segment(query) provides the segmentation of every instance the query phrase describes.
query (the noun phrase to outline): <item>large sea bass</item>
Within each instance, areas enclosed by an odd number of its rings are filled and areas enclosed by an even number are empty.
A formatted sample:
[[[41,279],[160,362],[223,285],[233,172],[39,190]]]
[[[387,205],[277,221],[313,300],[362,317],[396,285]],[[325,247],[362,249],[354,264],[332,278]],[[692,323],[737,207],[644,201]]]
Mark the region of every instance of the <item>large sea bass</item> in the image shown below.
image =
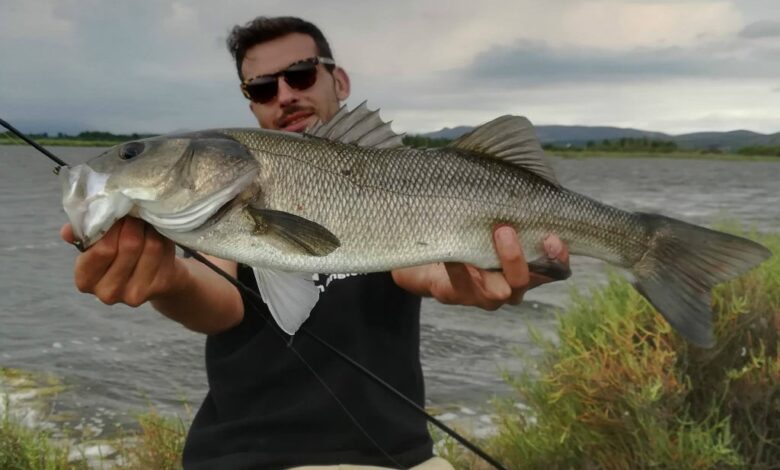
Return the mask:
[[[562,188],[545,158],[528,119],[507,115],[483,125],[444,148],[421,150],[402,147],[400,137],[363,104],[350,112],[344,107],[327,125],[318,124],[305,135],[257,129],[223,129],[157,137],[122,144],[77,167],[61,172],[64,188],[63,203],[77,237],[86,248],[97,240],[118,219],[129,214],[147,221],[166,237],[196,250],[256,267],[261,292],[280,326],[292,335],[306,318],[318,295],[310,277],[290,273],[361,273],[443,261],[461,261],[487,269],[500,266],[492,244],[491,230],[500,223],[516,228],[527,254],[541,254],[541,241],[552,232],[567,242],[571,253],[597,258],[632,271],[637,288],[683,336],[699,346],[713,345],[710,288],[739,275],[765,260],[772,253],[757,243],[659,215],[625,212]]]

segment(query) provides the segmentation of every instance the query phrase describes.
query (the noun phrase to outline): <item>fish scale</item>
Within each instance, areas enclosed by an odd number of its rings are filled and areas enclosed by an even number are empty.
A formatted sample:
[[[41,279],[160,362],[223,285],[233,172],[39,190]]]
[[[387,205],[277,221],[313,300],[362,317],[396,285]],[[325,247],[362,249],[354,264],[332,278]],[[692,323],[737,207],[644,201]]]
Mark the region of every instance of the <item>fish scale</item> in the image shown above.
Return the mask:
[[[209,254],[253,266],[260,277],[269,270],[328,273],[372,272],[444,261],[466,262],[484,268],[500,268],[491,235],[496,225],[511,225],[518,233],[528,259],[542,255],[542,242],[548,234],[558,234],[572,253],[601,259],[632,271],[637,288],[681,334],[698,345],[713,345],[710,293],[712,286],[744,273],[768,257],[770,251],[755,242],[655,214],[627,212],[563,188],[557,180],[527,119],[515,116],[500,116],[443,148],[422,150],[403,147],[387,124],[363,105],[353,110],[342,109],[333,120],[339,125],[318,124],[306,135],[256,129],[224,129],[157,137],[117,146],[83,166],[63,172],[64,205],[77,232],[89,245],[118,218],[130,213],[142,217],[174,241]],[[270,310],[285,331],[294,332],[308,314],[273,306],[297,295],[279,283],[266,277],[258,281],[268,300]],[[569,268],[541,256],[531,267],[553,278],[567,278]],[[268,285],[278,286],[277,295]]]
[[[638,260],[648,239],[630,214],[553,186],[515,166],[453,150],[369,149],[356,148],[348,152],[335,143],[284,135],[258,135],[253,132],[231,134],[256,153],[262,174],[269,174],[261,184],[265,189],[263,202],[267,208],[292,213],[320,224],[340,238],[341,245],[337,251],[318,259],[303,257],[295,261],[283,252],[276,263],[280,266],[293,262],[293,269],[329,272],[386,270],[394,267],[438,261],[465,261],[486,268],[498,268],[498,261],[492,248],[491,228],[500,223],[510,224],[523,235],[523,242],[530,253],[540,254],[539,245],[545,234],[555,233],[571,244],[571,253],[601,257],[625,267]],[[626,246],[613,247],[614,241],[612,235]],[[592,221],[592,230],[582,230],[587,221]],[[382,214],[381,218],[369,217],[365,214]]]

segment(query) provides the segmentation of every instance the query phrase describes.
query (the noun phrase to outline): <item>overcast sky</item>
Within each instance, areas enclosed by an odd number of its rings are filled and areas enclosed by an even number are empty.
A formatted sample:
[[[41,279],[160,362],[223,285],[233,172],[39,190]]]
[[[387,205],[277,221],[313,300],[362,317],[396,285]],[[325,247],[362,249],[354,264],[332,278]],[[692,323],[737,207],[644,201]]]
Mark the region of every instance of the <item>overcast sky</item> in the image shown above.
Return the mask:
[[[463,124],[474,125],[506,113],[525,115],[537,124],[604,125],[639,128],[676,134],[695,131],[746,129],[767,133],[780,132],[780,0],[615,0],[593,1],[557,0],[384,1],[258,0],[245,1],[165,0],[104,1],[98,0],[0,0],[0,115],[25,130],[75,133],[86,129],[119,132],[168,132],[177,130],[256,125],[238,88],[238,78],[224,43],[230,27],[260,15],[298,15],[319,25],[330,41],[337,61],[349,71],[353,85],[351,106],[367,99],[370,107],[379,107],[396,130],[417,133]]]

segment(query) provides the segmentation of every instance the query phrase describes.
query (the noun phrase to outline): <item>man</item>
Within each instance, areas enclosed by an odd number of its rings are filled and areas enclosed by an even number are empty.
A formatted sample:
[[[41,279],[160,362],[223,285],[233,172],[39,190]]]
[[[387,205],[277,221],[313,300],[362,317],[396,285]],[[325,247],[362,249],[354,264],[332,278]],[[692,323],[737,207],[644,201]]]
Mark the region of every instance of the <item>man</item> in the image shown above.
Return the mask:
[[[76,259],[75,281],[80,291],[92,293],[107,304],[123,302],[134,307],[150,300],[156,310],[191,329],[207,334],[206,365],[210,390],[190,429],[183,457],[185,468],[289,468],[297,466],[347,464],[451,469],[448,463],[432,457],[432,444],[424,419],[307,337],[295,338],[295,349],[326,384],[322,384],[270,326],[268,307],[242,295],[235,287],[193,259],[176,258],[173,244],[139,219],[127,218],[118,222],[99,242]],[[525,290],[550,280],[530,274],[514,229],[498,226],[493,236],[503,272],[488,272],[458,263],[437,264],[356,276],[319,276],[321,296],[305,327],[353,358],[420,405],[424,406],[423,380],[419,357],[419,296],[431,296],[442,302],[494,309],[506,303],[520,303]],[[296,18],[259,18],[242,27],[235,27],[228,40],[250,109],[263,128],[300,132],[318,120],[327,121],[350,94],[349,75],[336,64],[326,39],[314,25]],[[210,259],[222,269],[257,288],[251,269],[227,260]],[[568,252],[555,236],[544,241],[549,256],[568,264]],[[61,237],[72,243],[70,225],[65,225]]]

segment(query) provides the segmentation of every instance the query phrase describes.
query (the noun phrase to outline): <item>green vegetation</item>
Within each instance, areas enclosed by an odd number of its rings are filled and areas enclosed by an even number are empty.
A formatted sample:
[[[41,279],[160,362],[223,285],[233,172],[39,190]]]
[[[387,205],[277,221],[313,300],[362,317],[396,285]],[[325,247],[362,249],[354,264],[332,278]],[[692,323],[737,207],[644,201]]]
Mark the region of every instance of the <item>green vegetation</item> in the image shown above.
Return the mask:
[[[86,464],[70,463],[68,459],[71,447],[66,443],[60,444],[50,439],[49,434],[43,431],[36,431],[25,428],[11,418],[10,412],[6,411],[0,418],[0,468],[11,470],[48,470],[87,469]],[[6,397],[3,409],[8,410],[9,402]]]
[[[777,469],[780,456],[780,256],[775,256],[747,275],[715,289],[712,302],[717,315],[716,326],[717,346],[710,350],[699,349],[683,341],[626,280],[615,275],[606,287],[592,291],[588,297],[574,292],[571,306],[559,317],[558,340],[537,339],[546,351],[542,359],[534,361],[527,375],[506,377],[516,394],[497,404],[498,433],[480,444],[510,469],[629,468],[695,469],[730,468]],[[186,426],[180,419],[163,417],[153,411],[138,418],[138,428],[109,443],[118,453],[100,461],[105,469],[178,469]],[[84,462],[67,462],[67,455],[74,452],[72,443],[51,439],[45,431],[32,431],[15,424],[7,412],[0,422],[0,469],[46,469],[83,468]],[[488,470],[487,464],[447,438],[438,443],[438,452],[461,469]],[[753,237],[780,255],[780,235]]]
[[[181,419],[162,416],[154,411],[138,416],[137,430],[122,433],[118,438],[101,441],[84,441],[74,444],[72,438],[53,438],[49,431],[24,427],[12,418],[7,397],[5,410],[0,421],[0,470],[77,470],[95,468],[119,470],[181,470],[181,456],[187,428]],[[107,455],[100,455],[90,458],[85,455],[86,448],[99,445],[116,450]]]
[[[604,140],[599,143],[594,141],[589,141],[583,146],[555,144],[546,144],[542,146],[549,154],[566,158],[654,158],[701,159],[751,161],[778,161],[775,156],[780,155],[780,147],[747,147],[736,153],[725,153],[717,148],[695,149],[680,149],[675,142],[642,138],[625,138],[612,141]],[[402,139],[405,145],[415,148],[436,148],[448,145],[452,139],[440,138],[432,138],[419,135],[407,135]]]
[[[713,297],[718,343],[712,350],[703,350],[685,343],[623,277],[613,277],[608,285],[586,297],[574,294],[572,306],[559,318],[559,342],[541,341],[547,354],[534,373],[508,379],[517,393],[513,400],[498,404],[498,434],[484,443],[491,453],[511,469],[564,468],[652,468],[685,469],[736,468],[766,469],[777,468],[780,457],[780,336],[780,257],[776,255],[753,272],[716,289]],[[486,465],[458,447],[443,445],[442,450],[459,468],[486,469]],[[757,237],[775,253],[780,253],[780,236]],[[528,407],[520,411],[514,404],[517,400]]]
[[[153,411],[138,417],[139,431],[121,440],[119,447],[119,458],[115,459],[113,468],[120,470],[142,470],[146,469],[165,470],[175,470],[181,468],[181,459],[187,427],[181,419],[163,416]]]
[[[584,147],[567,145],[551,144],[544,145],[545,150],[552,151],[558,151],[562,150],[569,151],[616,152],[668,153],[678,151],[678,147],[675,142],[651,139],[646,138],[622,138],[614,141],[605,139],[600,142],[588,141]]]
[[[547,154],[564,158],[613,158],[617,159],[636,158],[648,158],[713,160],[728,161],[742,161],[780,162],[778,157],[754,155],[740,155],[732,153],[719,153],[710,151],[682,150],[668,153],[632,152],[613,151],[609,152],[600,151],[578,150],[549,150]]]
[[[52,412],[51,399],[66,388],[55,376],[8,368],[0,367],[0,470],[48,470],[96,468],[122,470],[144,470],[149,469],[172,470],[181,468],[181,455],[187,427],[182,419],[163,416],[153,409],[136,417],[136,424],[129,429],[118,427],[114,438],[95,440],[91,428],[78,432],[66,429],[59,429],[56,437],[47,429],[32,429],[22,425],[20,415],[32,412],[49,423],[61,422],[74,418],[70,413]],[[23,397],[12,403],[10,399],[11,395]]]
[[[780,157],[780,145],[776,146],[747,146],[740,149],[736,152],[741,155],[754,155],[771,156]]]
[[[154,134],[113,134],[108,132],[92,131],[86,131],[74,136],[67,135],[60,133],[55,136],[50,136],[46,133],[40,134],[30,134],[28,136],[40,144],[48,146],[69,146],[92,147],[101,147],[112,146],[123,142],[145,138],[154,136]],[[8,132],[2,132],[0,135],[0,145],[4,144],[9,145],[26,145],[22,140]]]
[[[403,144],[415,148],[433,148],[442,147],[448,145],[451,141],[451,139],[439,138],[432,138],[419,135],[405,135],[403,138]]]
[[[780,156],[780,146],[750,146],[741,148],[735,153],[725,153],[717,148],[695,149],[680,149],[676,142],[644,138],[622,138],[617,140],[587,141],[584,146],[555,143],[542,145],[544,149],[554,155],[565,157],[613,157],[617,158],[646,157],[681,158],[697,159],[748,160],[777,161],[774,157]],[[116,145],[123,142],[156,136],[153,134],[116,134],[98,131],[86,131],[74,136],[58,133],[55,137],[47,134],[33,134],[29,136],[41,145],[52,146],[105,147]],[[436,148],[448,145],[453,140],[445,138],[432,138],[419,135],[404,135],[403,144],[415,148]],[[8,132],[0,132],[0,145],[24,145],[23,141]]]

